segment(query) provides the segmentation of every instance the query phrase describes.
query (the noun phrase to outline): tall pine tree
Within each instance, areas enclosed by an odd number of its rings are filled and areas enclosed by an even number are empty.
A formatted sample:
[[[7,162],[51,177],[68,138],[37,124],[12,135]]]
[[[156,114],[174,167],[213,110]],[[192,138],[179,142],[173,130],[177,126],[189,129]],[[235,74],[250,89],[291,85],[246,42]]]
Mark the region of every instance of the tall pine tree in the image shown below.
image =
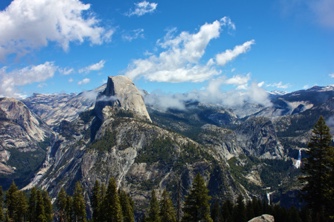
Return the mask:
[[[80,183],[81,182],[77,182],[75,186],[75,188],[73,196],[73,207],[74,217],[76,222],[86,222],[86,210],[84,197],[82,187]]]
[[[17,190],[18,192],[18,187],[16,185],[14,181],[13,181],[6,193],[6,198],[5,202],[6,202],[8,216],[9,218],[13,218],[15,206],[15,199],[14,194]]]
[[[5,217],[3,210],[3,206],[4,208],[3,203],[3,190],[1,185],[0,187],[0,221],[4,221]]]
[[[116,182],[114,178],[111,178],[109,181],[106,193],[104,200],[103,213],[106,218],[106,221],[115,222],[122,222],[123,218],[122,211],[118,194],[117,189]]]
[[[67,220],[66,221],[67,199],[67,195],[64,188],[61,188],[60,192],[58,194],[56,201],[57,217],[59,221],[60,222],[66,222]]]
[[[150,222],[159,222],[161,221],[159,207],[159,202],[156,196],[156,195],[154,188],[151,193],[151,197],[147,221]]]
[[[93,214],[92,218],[94,222],[96,222],[100,221],[101,216],[100,215],[102,200],[102,196],[100,183],[96,180],[92,191],[91,201]]]
[[[205,184],[205,182],[203,178],[198,174],[195,177],[189,194],[186,198],[183,210],[184,214],[182,221],[187,222],[211,222],[213,221],[210,215],[210,208],[209,201],[211,198],[208,194],[208,190]]]
[[[331,203],[330,199],[330,192],[334,189],[330,186],[334,178],[330,177],[334,169],[332,168],[334,164],[331,160],[333,159],[333,147],[331,147],[331,139],[332,139],[329,128],[326,124],[324,118],[321,116],[315,125],[313,129],[309,144],[308,145],[307,158],[302,169],[304,174],[305,175],[299,179],[304,182],[304,186],[302,190],[302,196],[307,203],[309,207],[314,213],[316,218],[321,218],[323,213],[327,213],[332,210],[330,208]]]
[[[164,190],[162,194],[162,197],[160,203],[160,215],[161,221],[166,222],[176,222],[176,214],[175,209],[168,193],[167,190]]]
[[[134,205],[130,197],[125,191],[121,190],[119,190],[119,196],[122,210],[123,218],[123,222],[134,222],[134,208],[133,210]]]

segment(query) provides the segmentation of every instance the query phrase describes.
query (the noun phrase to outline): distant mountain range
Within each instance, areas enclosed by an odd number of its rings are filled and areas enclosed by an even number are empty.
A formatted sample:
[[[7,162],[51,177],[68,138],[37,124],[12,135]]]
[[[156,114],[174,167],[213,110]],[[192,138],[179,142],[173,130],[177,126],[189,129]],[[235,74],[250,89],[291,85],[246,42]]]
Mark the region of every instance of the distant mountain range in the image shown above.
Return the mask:
[[[13,179],[21,188],[28,189],[35,185],[46,188],[54,198],[62,186],[71,194],[76,181],[81,181],[85,189],[90,191],[96,181],[105,182],[115,176],[118,186],[129,192],[137,205],[146,205],[152,189],[159,191],[165,189],[170,190],[175,201],[178,188],[182,187],[182,195],[186,195],[194,176],[199,173],[206,179],[211,195],[215,199],[235,198],[240,194],[247,198],[256,197],[271,198],[271,202],[280,202],[286,205],[294,204],[295,198],[291,194],[300,188],[297,178],[301,171],[294,166],[302,162],[297,156],[304,156],[312,127],[321,115],[326,119],[329,126],[334,129],[334,87],[315,87],[290,93],[269,93],[270,105],[245,103],[237,107],[227,107],[194,100],[181,101],[184,109],[171,108],[162,110],[153,104],[145,105],[145,94],[138,90],[129,78],[122,76],[108,77],[108,83],[96,89],[78,94],[61,94],[49,95],[35,94],[21,101],[8,98],[0,98],[0,184],[6,189]]]

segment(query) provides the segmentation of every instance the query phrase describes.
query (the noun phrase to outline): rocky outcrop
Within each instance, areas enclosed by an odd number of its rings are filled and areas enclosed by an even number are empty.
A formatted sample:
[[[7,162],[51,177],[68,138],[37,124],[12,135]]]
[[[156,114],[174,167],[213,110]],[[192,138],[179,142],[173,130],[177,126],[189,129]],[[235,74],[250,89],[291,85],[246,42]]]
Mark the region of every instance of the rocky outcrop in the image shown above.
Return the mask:
[[[108,110],[102,111],[106,107],[113,107],[114,111],[119,112],[123,112],[130,113],[136,117],[147,121],[151,122],[151,119],[148,113],[141,93],[134,84],[128,77],[124,76],[109,76],[108,78],[107,85],[104,91],[98,95],[95,106],[95,111],[98,117],[103,120],[108,118]]]
[[[61,121],[65,120],[70,122],[74,120],[78,117],[80,113],[93,108],[95,104],[97,95],[105,89],[106,85],[105,84],[95,89],[82,92],[78,94],[54,94],[48,95],[40,94],[36,94],[23,100],[27,107],[35,113],[44,121],[50,126],[56,128],[58,127]]]
[[[248,221],[249,222],[273,222],[275,221],[273,216],[268,214],[264,214],[258,217],[256,217]]]
[[[32,177],[36,170],[43,162],[52,142],[53,134],[47,125],[27,108],[22,102],[15,99],[7,98],[1,98],[0,101],[0,172],[0,178],[5,177],[7,181],[19,177],[21,181],[28,182],[23,179]]]

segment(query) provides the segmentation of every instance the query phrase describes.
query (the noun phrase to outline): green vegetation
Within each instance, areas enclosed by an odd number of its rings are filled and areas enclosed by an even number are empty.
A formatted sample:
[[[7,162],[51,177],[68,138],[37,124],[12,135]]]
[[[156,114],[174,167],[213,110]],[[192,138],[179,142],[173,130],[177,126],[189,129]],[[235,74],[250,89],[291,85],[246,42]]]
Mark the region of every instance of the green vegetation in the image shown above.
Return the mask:
[[[172,164],[174,159],[176,155],[176,151],[173,142],[170,138],[155,138],[150,145],[147,146],[140,150],[136,160],[137,163],[142,163],[144,162],[150,164],[157,162],[161,165],[168,165]]]
[[[302,190],[302,196],[307,203],[308,208],[310,209],[314,220],[324,221],[328,221],[330,217],[334,221],[334,147],[331,146],[332,138],[329,127],[327,126],[323,117],[321,116],[313,129],[309,144],[308,145],[309,149],[307,152],[308,156],[303,168],[304,175],[300,178],[303,183],[304,181],[304,186]]]
[[[112,147],[116,145],[116,133],[112,131],[107,130],[103,136],[98,140],[92,143],[89,147],[91,149],[97,150],[101,152],[110,151]]]

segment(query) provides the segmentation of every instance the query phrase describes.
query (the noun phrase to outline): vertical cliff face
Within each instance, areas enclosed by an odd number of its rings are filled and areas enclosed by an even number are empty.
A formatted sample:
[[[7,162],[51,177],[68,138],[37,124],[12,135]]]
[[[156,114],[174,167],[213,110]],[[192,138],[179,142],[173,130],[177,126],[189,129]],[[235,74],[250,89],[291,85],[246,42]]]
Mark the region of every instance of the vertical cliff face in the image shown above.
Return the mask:
[[[107,85],[104,91],[98,95],[95,107],[96,113],[100,119],[104,119],[106,113],[105,111],[103,115],[103,110],[106,106],[113,107],[117,111],[122,110],[130,113],[136,117],[141,119],[147,121],[151,122],[151,119],[148,113],[141,93],[134,84],[128,77],[124,76],[109,76],[108,78]]]

